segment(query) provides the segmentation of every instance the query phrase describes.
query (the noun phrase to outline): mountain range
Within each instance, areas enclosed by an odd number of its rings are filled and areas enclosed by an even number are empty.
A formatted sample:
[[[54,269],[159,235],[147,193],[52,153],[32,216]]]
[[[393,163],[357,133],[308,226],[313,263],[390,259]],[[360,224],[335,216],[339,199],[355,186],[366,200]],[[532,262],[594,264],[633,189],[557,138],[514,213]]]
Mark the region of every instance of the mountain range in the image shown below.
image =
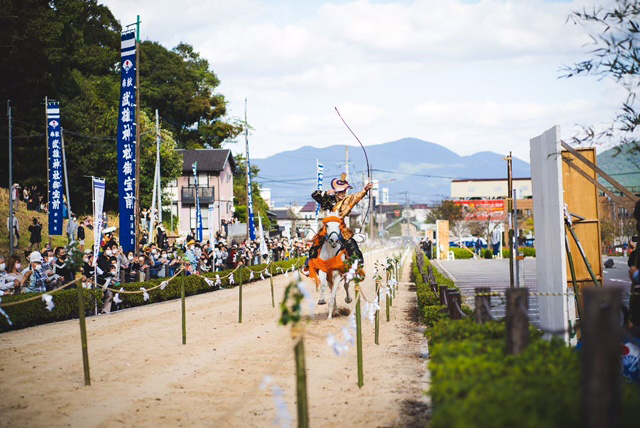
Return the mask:
[[[404,138],[399,140],[376,145],[365,146],[373,178],[381,181],[380,188],[389,188],[389,202],[404,203],[407,197],[411,203],[433,203],[450,196],[450,184],[452,179],[479,178],[506,178],[507,170],[504,154],[485,151],[466,156],[462,156],[441,145],[414,138]],[[332,178],[339,177],[345,170],[345,146],[334,145],[324,148],[305,146],[295,150],[282,152],[263,159],[252,159],[252,164],[258,166],[260,171],[256,179],[262,187],[271,189],[271,198],[275,206],[283,206],[295,203],[302,205],[311,200],[310,195],[316,187],[316,160],[324,165],[324,189],[328,189]],[[349,181],[357,189],[362,188],[367,172],[367,165],[363,150],[358,146],[348,146],[349,156]],[[513,178],[530,177],[530,167],[527,162],[513,158]]]

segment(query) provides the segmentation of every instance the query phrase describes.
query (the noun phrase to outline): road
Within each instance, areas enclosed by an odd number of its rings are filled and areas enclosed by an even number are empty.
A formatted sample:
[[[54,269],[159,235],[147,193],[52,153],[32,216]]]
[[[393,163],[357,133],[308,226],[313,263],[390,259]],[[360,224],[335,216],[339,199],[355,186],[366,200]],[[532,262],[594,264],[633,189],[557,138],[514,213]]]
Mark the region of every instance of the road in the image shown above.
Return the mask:
[[[289,328],[278,325],[279,307],[272,308],[269,284],[267,280],[245,285],[243,292],[243,324],[237,323],[238,289],[229,289],[188,297],[186,302],[188,336],[186,345],[181,345],[180,300],[144,306],[88,319],[88,330],[92,385],[84,387],[78,321],[71,320],[0,334],[0,426],[59,427],[199,426],[270,427],[276,415],[272,385],[282,389],[282,409],[290,415],[294,426],[296,417],[293,349]],[[355,346],[342,356],[336,356],[326,342],[326,334],[334,334],[340,339],[341,328],[348,323],[346,316],[326,321],[326,306],[318,307],[313,318],[307,325],[306,351],[311,425],[323,427],[344,426],[412,426],[411,415],[424,419],[423,397],[425,361],[420,358],[419,351],[424,339],[415,320],[416,297],[410,283],[401,282],[389,323],[382,319],[380,345],[374,345],[373,325],[363,320],[364,370],[365,387],[358,389]],[[367,296],[373,296],[372,270],[375,259],[384,259],[381,253],[367,259],[368,278],[362,285]],[[275,282],[276,296],[282,296],[284,287],[293,277],[278,276]],[[258,388],[268,374],[274,383],[265,390]],[[339,303],[344,307],[344,290],[340,290]],[[408,278],[409,266],[407,262],[404,278]]]
[[[473,304],[474,287],[491,287],[492,291],[503,291],[509,287],[509,260],[462,259],[464,260],[446,261],[442,260],[438,262],[455,278],[456,284],[460,289],[468,304]],[[622,287],[628,291],[630,284],[626,262],[626,258],[620,257],[604,257],[603,261],[610,258],[614,261],[614,267],[604,270],[604,285]],[[537,291],[536,266],[536,258],[525,258],[525,286],[532,291]],[[505,313],[505,303],[502,297],[492,297],[492,313],[494,317],[503,317]],[[538,298],[530,295],[530,309],[529,314],[533,321],[539,321],[539,313]],[[629,300],[627,294],[625,301]]]

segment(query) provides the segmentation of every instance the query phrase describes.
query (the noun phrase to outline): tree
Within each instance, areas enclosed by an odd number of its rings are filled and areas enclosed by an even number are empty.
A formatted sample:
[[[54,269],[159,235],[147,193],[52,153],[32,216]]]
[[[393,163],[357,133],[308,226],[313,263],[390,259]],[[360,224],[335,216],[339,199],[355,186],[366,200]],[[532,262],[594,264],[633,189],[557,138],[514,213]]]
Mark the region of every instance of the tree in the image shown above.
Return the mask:
[[[226,101],[223,95],[215,92],[220,83],[214,72],[210,70],[208,61],[200,56],[190,45],[181,43],[172,50],[168,50],[156,42],[146,41],[141,44],[140,76],[141,84],[141,102],[153,111],[158,108],[169,129],[175,133],[177,142],[180,148],[190,149],[203,148],[220,148],[225,141],[235,138],[243,129],[241,122],[231,123],[222,120],[226,113]]]
[[[439,205],[438,205],[430,211],[427,217],[427,223],[435,223],[436,220],[448,220],[450,229],[456,226],[457,222],[464,220],[463,211],[461,206],[454,203],[455,202],[447,199],[441,201]]]
[[[640,86],[640,9],[640,0],[615,0],[611,6],[575,11],[568,17],[572,22],[593,28],[589,33],[593,47],[590,58],[572,65],[563,67],[565,78],[580,75],[592,75],[601,78],[610,78],[627,91],[627,95],[618,112],[612,119],[611,123],[602,129],[597,129],[592,125],[583,126],[583,135],[575,137],[576,142],[587,143],[599,142],[603,139],[612,140],[619,144],[632,143],[636,151],[640,149],[636,134],[640,121],[638,90]]]

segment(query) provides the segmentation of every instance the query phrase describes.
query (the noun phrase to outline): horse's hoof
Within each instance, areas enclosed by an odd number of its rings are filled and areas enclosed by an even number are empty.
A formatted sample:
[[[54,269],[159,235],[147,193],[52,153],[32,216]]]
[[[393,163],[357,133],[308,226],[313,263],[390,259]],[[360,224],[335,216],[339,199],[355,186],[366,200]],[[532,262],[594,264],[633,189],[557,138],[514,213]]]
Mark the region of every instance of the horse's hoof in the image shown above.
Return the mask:
[[[353,300],[349,297],[346,297],[345,299],[345,303],[350,304],[352,301]]]
[[[318,305],[325,305],[326,303],[327,302],[323,299],[321,299],[318,301]]]

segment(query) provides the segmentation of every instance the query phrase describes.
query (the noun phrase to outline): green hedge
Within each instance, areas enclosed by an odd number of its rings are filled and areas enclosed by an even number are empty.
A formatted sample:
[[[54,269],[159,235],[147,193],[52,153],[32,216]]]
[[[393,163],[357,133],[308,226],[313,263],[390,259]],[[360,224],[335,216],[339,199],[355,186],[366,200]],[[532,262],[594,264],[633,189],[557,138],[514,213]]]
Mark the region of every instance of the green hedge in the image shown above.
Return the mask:
[[[536,252],[535,247],[521,247],[520,246],[519,251],[523,252],[524,257],[536,257]],[[509,258],[510,254],[510,250],[508,249],[504,249],[503,251],[502,249],[503,258]]]
[[[474,253],[470,250],[465,248],[461,248],[451,247],[450,249],[454,254],[455,259],[472,259],[474,255]]]
[[[416,290],[419,307],[423,321],[426,325],[431,326],[437,321],[448,318],[448,311],[446,306],[440,305],[439,296],[431,290],[429,284],[424,282],[418,268],[414,252],[412,268],[412,280],[416,285]],[[449,278],[443,275],[433,266],[434,275],[437,285],[448,286],[448,289],[459,290]],[[430,261],[424,257],[424,272],[427,272],[428,266],[432,266]],[[467,306],[463,304],[461,309],[468,315],[472,313],[471,309]]]
[[[430,341],[431,394],[433,405],[431,428],[448,427],[503,428],[512,427],[580,427],[580,353],[557,338],[551,341],[542,340],[540,332],[532,329],[531,344],[520,356],[505,355],[506,336],[504,323],[494,322],[478,325],[468,318],[460,321],[442,320],[426,331]],[[637,410],[640,405],[640,389],[633,385],[624,383],[623,392],[623,427],[637,426]]]
[[[48,311],[44,302],[40,299],[14,306],[3,308],[14,325],[9,325],[5,317],[0,314],[0,332],[12,330],[58,321],[77,318],[77,293],[75,289],[58,291],[53,294],[54,308],[52,312]],[[122,302],[118,307],[123,308],[134,307],[157,302],[181,298],[181,277],[178,276],[167,284],[164,290],[158,288],[149,292],[149,301],[144,301],[143,294],[121,294]],[[187,296],[213,291],[215,288],[208,285],[199,276],[186,276],[185,281],[185,292]],[[85,290],[86,315],[93,315],[96,301],[101,305],[102,299],[102,290]],[[155,279],[150,281],[124,284],[120,286],[126,291],[139,291],[140,287],[151,288],[162,282],[166,279]],[[279,274],[277,267],[288,268],[301,259],[298,258],[272,263],[269,270],[274,276]],[[33,293],[3,296],[2,303],[8,303],[33,297]],[[246,269],[240,269],[243,283],[249,282],[250,272]],[[266,264],[249,267],[255,272],[265,268]],[[221,280],[223,287],[233,287],[226,278]],[[202,275],[215,281],[216,273],[212,273]],[[228,275],[232,270],[226,270],[217,273],[222,277]],[[236,286],[240,279],[240,273],[234,272]],[[260,275],[255,273],[253,281],[260,280]]]

